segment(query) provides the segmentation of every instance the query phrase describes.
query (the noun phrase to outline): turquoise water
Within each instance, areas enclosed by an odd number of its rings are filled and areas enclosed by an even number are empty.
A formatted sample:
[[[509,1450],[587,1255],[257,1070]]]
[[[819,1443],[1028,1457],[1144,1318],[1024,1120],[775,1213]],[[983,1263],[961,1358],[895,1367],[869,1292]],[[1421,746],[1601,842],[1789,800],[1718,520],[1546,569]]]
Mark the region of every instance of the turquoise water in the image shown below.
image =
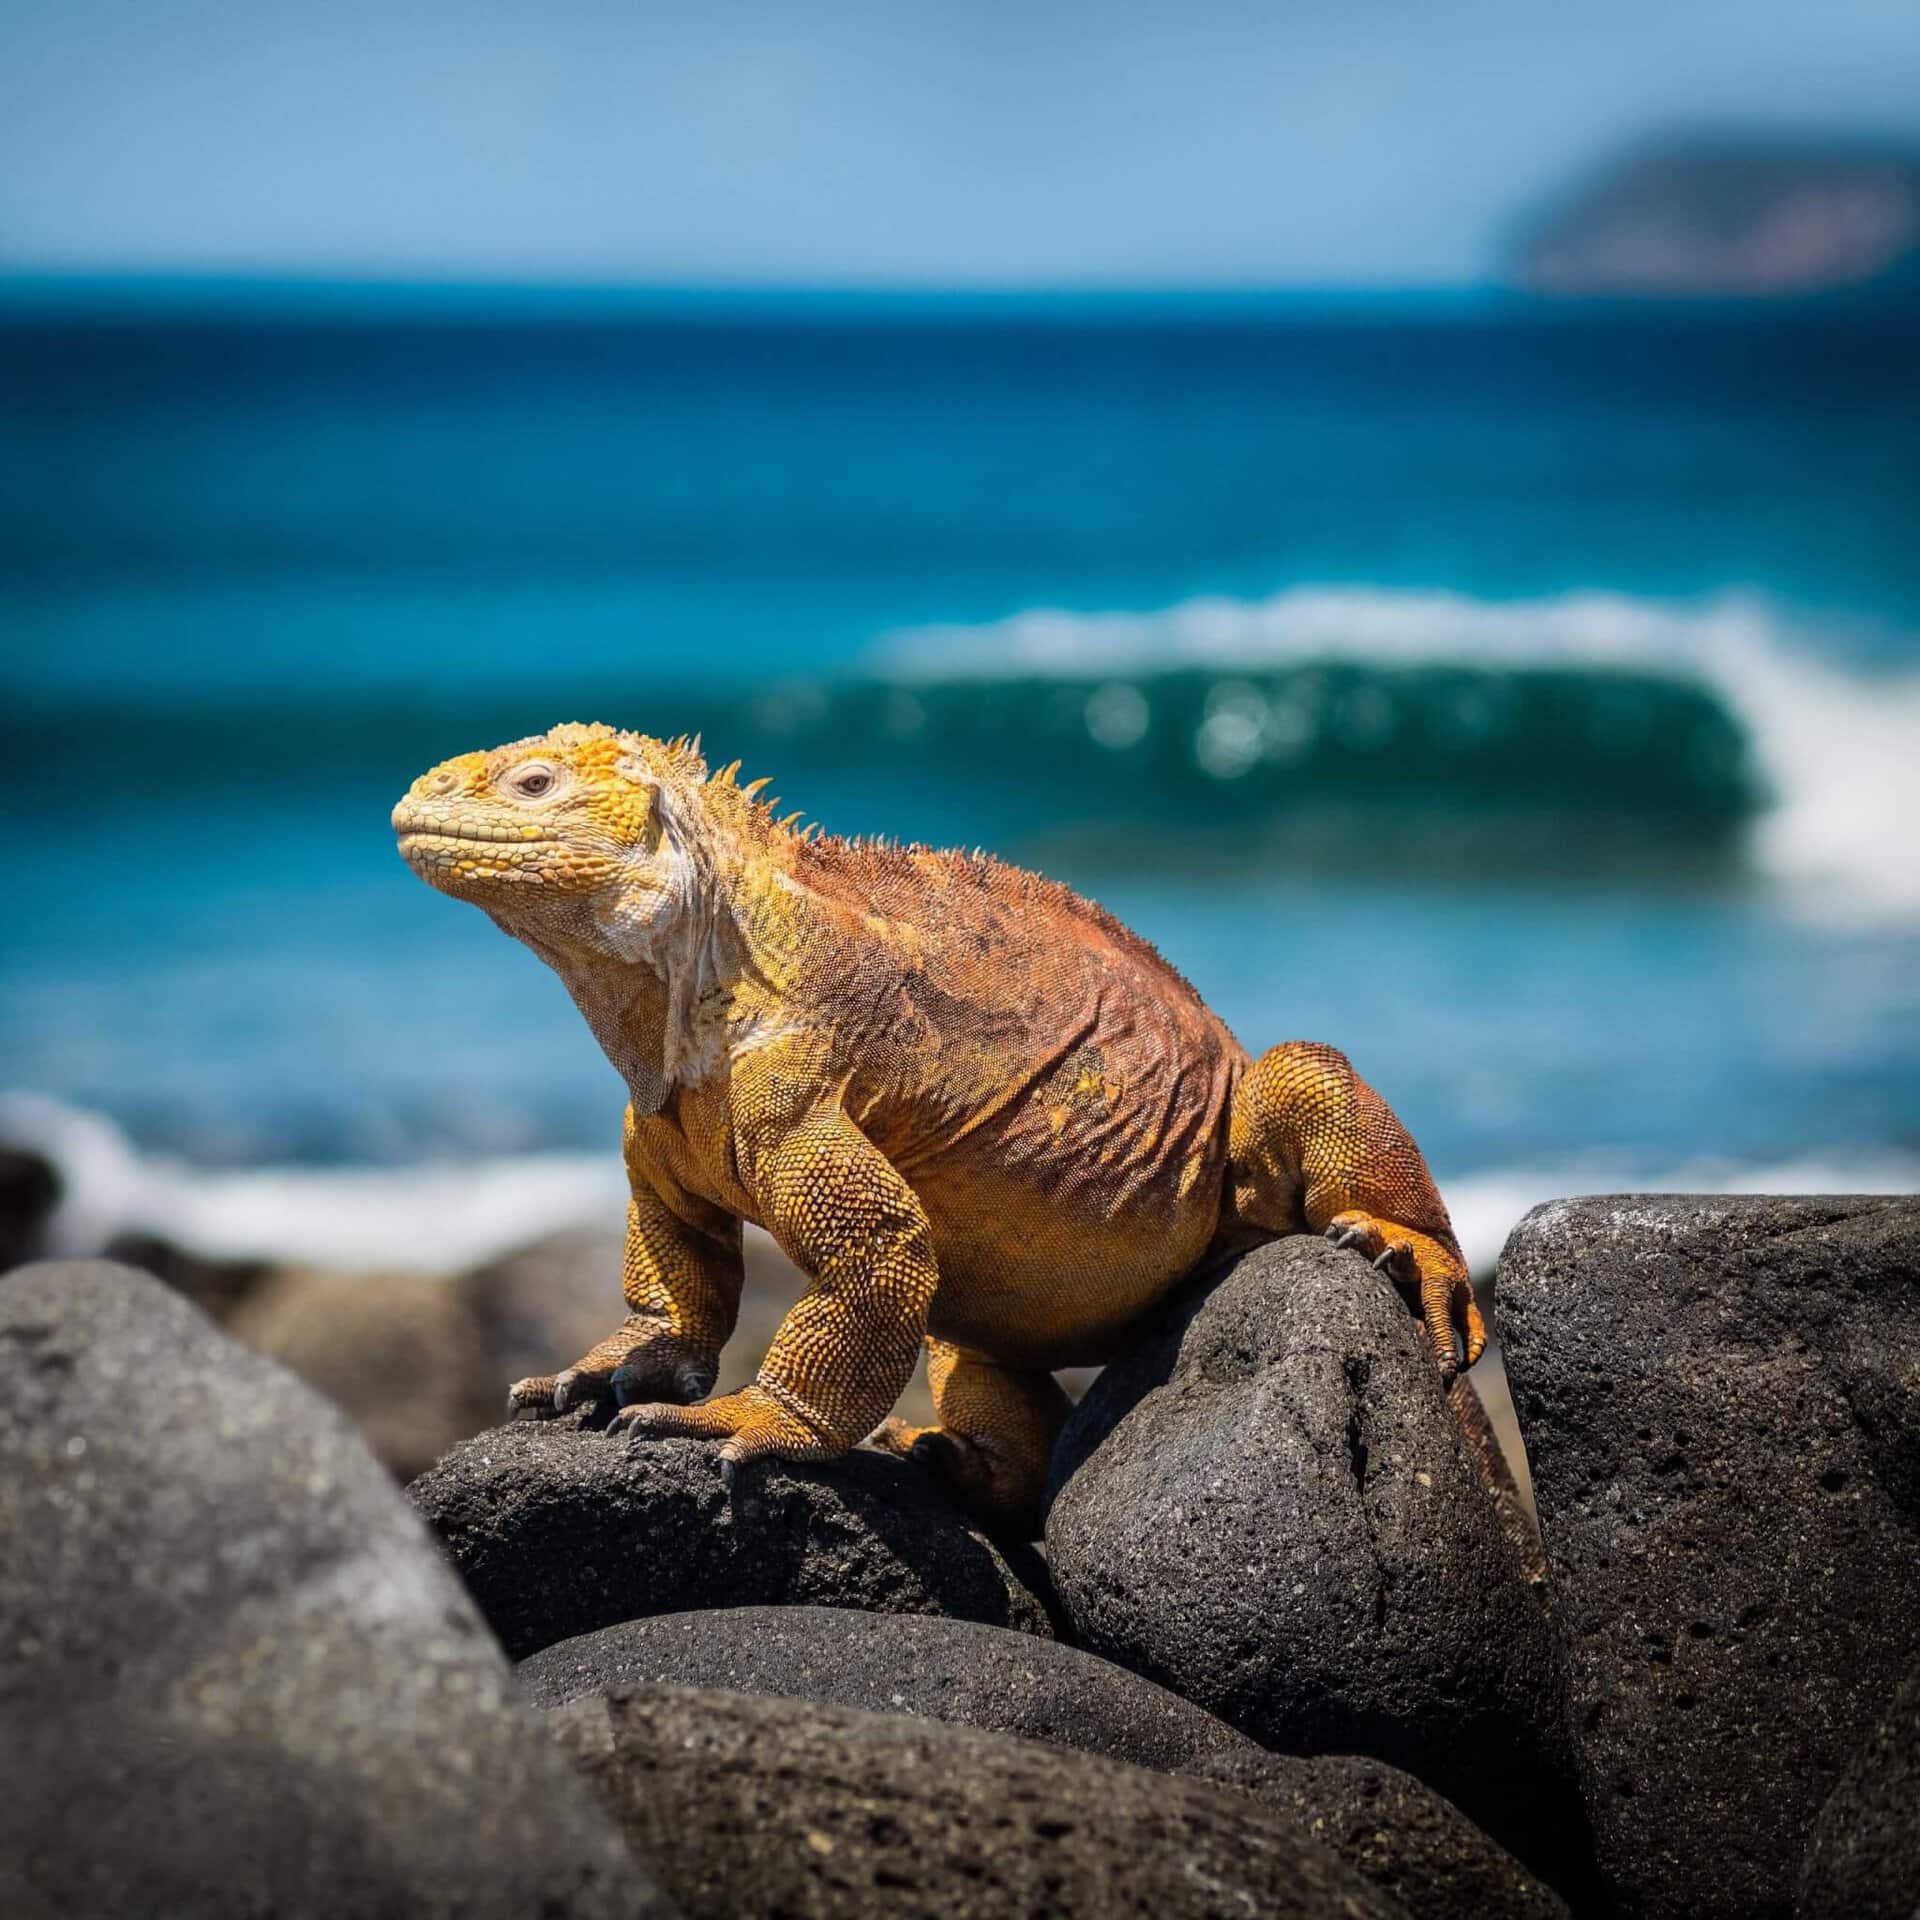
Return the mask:
[[[620,1093],[558,985],[479,917],[420,888],[393,856],[385,813],[413,773],[448,753],[582,717],[704,737],[830,827],[983,845],[1061,873],[1157,940],[1254,1047],[1297,1034],[1337,1041],[1385,1086],[1450,1180],[1579,1167],[1627,1180],[1695,1168],[1903,1166],[1920,1153],[1920,318],[1882,310],[1636,314],[1454,305],[531,302],[365,298],[142,308],[17,304],[0,325],[0,616],[16,820],[0,954],[0,1083],[109,1114],[144,1144],[207,1162],[351,1162],[606,1144]]]

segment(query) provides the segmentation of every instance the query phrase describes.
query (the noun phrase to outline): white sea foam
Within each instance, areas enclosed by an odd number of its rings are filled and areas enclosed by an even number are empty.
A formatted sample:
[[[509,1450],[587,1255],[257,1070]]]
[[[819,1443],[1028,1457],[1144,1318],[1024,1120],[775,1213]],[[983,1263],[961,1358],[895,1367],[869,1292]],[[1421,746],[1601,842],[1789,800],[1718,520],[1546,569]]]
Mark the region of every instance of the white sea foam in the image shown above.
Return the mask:
[[[1598,1193],[1759,1194],[1920,1194],[1920,1155],[1889,1150],[1863,1154],[1824,1153],[1757,1165],[1705,1160],[1659,1170],[1651,1175],[1622,1166],[1586,1161],[1556,1168],[1495,1170],[1440,1181],[1459,1240],[1473,1272],[1483,1274],[1492,1269],[1509,1233],[1525,1213],[1545,1201]]]
[[[1920,671],[1870,673],[1822,656],[1781,615],[1754,599],[1727,595],[1699,604],[1670,604],[1597,591],[1515,602],[1493,602],[1445,592],[1300,587],[1257,602],[1203,597],[1150,613],[1035,609],[983,626],[925,628],[896,633],[881,643],[880,662],[890,671],[925,679],[1037,674],[1124,687],[1128,677],[1194,666],[1251,670],[1335,658],[1393,666],[1450,665],[1483,669],[1630,669],[1691,679],[1707,688],[1746,729],[1773,802],[1757,827],[1755,858],[1799,906],[1827,917],[1920,917],[1920,859],[1914,845],[1920,814]]]
[[[625,1179],[617,1154],[541,1154],[405,1167],[274,1167],[237,1171],[197,1169],[170,1157],[140,1154],[112,1122],[37,1095],[0,1095],[0,1140],[41,1151],[60,1168],[65,1193],[52,1225],[50,1252],[95,1254],[121,1233],[153,1234],[210,1259],[255,1259],[349,1270],[450,1270],[483,1260],[567,1226],[618,1224],[625,1208]],[[1597,1192],[1760,1193],[1920,1193],[1920,1155],[1886,1151],[1868,1155],[1829,1153],[1764,1165],[1705,1161],[1645,1173],[1622,1163],[1581,1162],[1563,1167],[1480,1172],[1441,1180],[1459,1238],[1475,1272],[1490,1270],[1507,1235],[1524,1213],[1541,1201]]]
[[[51,1253],[95,1254],[119,1234],[150,1234],[205,1257],[321,1266],[338,1270],[405,1269],[432,1271],[463,1267],[569,1225],[618,1223],[625,1215],[626,1185],[618,1154],[548,1153],[396,1167],[266,1167],[238,1170],[200,1169],[166,1156],[141,1154],[111,1121],[34,1094],[0,1095],[0,1139],[41,1152],[59,1168],[64,1193],[49,1230]]]

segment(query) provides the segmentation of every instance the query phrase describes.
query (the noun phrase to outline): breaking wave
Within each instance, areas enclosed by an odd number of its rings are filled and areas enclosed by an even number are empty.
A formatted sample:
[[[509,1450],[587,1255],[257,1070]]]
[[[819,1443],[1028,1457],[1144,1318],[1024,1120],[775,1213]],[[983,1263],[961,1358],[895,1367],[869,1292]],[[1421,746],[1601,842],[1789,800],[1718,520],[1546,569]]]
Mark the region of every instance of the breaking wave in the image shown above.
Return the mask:
[[[828,828],[981,843],[1045,862],[1050,837],[1073,836],[1135,868],[1203,859],[1301,861],[1349,873],[1392,864],[1479,880],[1521,870],[1577,886],[1619,862],[1638,875],[1688,863],[1743,881],[1758,876],[1826,918],[1920,918],[1920,865],[1910,846],[1920,787],[1920,644],[1897,634],[1885,668],[1760,603],[1730,597],[1688,607],[1599,592],[1504,604],[1440,592],[1305,588],[1262,600],[1198,599],[1151,613],[1026,612],[992,624],[896,632],[841,674],[665,682],[641,669],[624,682],[583,678],[556,660],[537,692],[450,691],[427,700],[364,688],[246,696],[155,714],[133,703],[0,716],[0,743],[16,766],[71,781],[65,742],[80,724],[128,794],[227,802],[234,728],[273,734],[275,805],[318,819],[350,793],[364,815],[429,759],[584,714],[662,734],[702,732],[716,759],[740,758]]]
[[[1531,802],[1738,826],[1759,869],[1820,910],[1905,915],[1920,912],[1920,862],[1913,854],[1911,822],[1920,817],[1920,671],[1874,671],[1845,662],[1764,604],[1732,596],[1688,607],[1596,591],[1501,604],[1450,593],[1329,588],[1293,590],[1264,600],[1197,599],[1148,613],[1033,610],[986,626],[923,628],[888,637],[877,665],[930,703],[964,701],[963,689],[1048,688],[1071,697],[1089,740],[1117,756],[1145,755],[1160,733],[1162,760],[1182,755],[1200,777],[1248,792],[1363,779],[1375,793],[1414,786],[1449,805]]]

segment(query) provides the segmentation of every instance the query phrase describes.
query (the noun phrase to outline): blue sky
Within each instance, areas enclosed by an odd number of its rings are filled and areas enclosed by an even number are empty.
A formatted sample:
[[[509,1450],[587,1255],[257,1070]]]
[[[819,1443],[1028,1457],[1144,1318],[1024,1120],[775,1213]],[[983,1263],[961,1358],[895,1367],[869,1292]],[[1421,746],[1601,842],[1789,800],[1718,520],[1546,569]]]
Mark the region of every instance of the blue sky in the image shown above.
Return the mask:
[[[1920,135],[1920,3],[1904,0],[1615,0],[1603,8],[1536,0],[1302,0],[1298,5],[1090,0],[935,6],[892,0],[765,6],[410,0],[291,7],[278,0],[0,0],[0,269],[192,271],[635,282],[949,286],[1451,284],[1483,278],[1503,222],[1596,157],[1647,129],[1703,123]]]

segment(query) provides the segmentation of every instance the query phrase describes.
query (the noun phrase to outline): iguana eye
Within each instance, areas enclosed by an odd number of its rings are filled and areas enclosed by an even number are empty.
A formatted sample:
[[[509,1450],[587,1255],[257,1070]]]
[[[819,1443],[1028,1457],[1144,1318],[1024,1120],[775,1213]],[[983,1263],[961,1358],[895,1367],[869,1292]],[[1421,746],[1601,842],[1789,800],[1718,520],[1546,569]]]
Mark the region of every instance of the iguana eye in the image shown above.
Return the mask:
[[[509,783],[516,795],[525,798],[539,798],[552,791],[557,783],[557,777],[552,769],[543,765],[533,764],[520,770],[513,775]]]

